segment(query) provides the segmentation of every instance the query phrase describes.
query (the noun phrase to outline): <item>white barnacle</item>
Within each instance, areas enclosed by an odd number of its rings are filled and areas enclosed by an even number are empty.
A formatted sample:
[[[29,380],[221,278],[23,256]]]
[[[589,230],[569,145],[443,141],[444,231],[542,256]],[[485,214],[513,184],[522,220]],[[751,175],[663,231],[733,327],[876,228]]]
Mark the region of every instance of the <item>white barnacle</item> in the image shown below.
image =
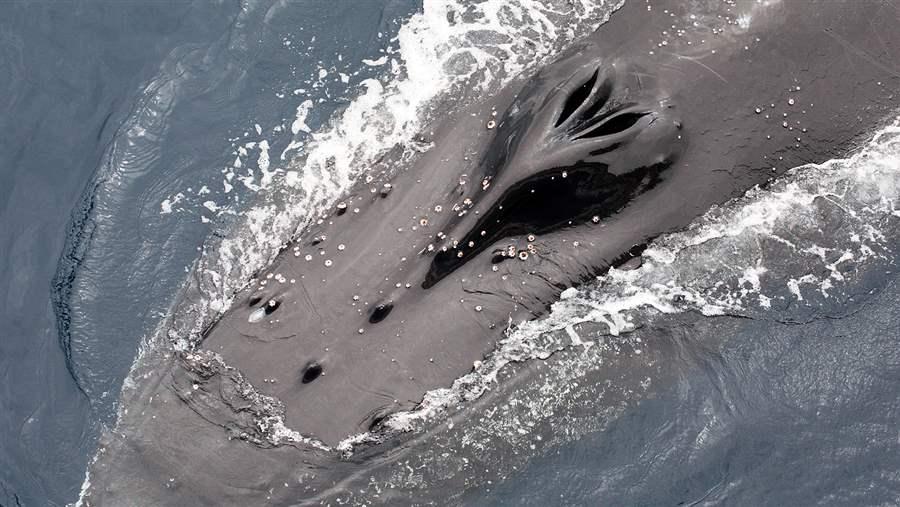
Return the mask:
[[[527,260],[529,255],[527,251],[523,250],[518,253],[518,258],[523,261]]]
[[[340,252],[341,251],[345,250],[346,246],[347,245],[341,244],[339,244],[337,248]]]
[[[327,259],[324,261],[324,265],[327,267],[331,267],[333,263],[331,259]]]
[[[311,254],[307,254],[305,257],[306,262],[307,261],[311,261],[313,257]]]

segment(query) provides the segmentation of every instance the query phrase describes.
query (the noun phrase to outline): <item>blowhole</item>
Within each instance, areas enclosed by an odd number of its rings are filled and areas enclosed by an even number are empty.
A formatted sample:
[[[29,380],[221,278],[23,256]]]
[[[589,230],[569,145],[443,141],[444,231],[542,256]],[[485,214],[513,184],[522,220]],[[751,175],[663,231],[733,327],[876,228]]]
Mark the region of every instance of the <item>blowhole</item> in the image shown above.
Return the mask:
[[[301,381],[304,385],[312,382],[318,378],[323,372],[323,368],[321,364],[317,362],[313,361],[308,364],[304,369]]]
[[[388,302],[386,303],[380,304],[375,307],[370,315],[369,322],[373,324],[378,323],[382,321],[389,315],[393,308],[393,303]]]

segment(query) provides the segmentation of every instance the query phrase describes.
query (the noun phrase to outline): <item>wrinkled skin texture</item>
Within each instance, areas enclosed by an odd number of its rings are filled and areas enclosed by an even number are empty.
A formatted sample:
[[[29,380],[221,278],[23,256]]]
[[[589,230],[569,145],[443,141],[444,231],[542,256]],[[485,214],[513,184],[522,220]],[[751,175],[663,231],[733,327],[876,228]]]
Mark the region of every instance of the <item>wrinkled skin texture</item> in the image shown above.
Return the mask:
[[[88,497],[114,505],[137,493],[159,504],[248,502],[271,484],[293,484],[274,494],[273,503],[292,503],[312,493],[310,485],[296,485],[297,469],[329,467],[327,485],[357,466],[303,445],[277,447],[225,438],[227,430],[247,425],[234,377],[283,403],[286,426],[330,445],[379,425],[390,413],[414,408],[426,391],[449,385],[492,349],[508,324],[539,317],[566,287],[576,286],[628,258],[633,247],[682,227],[704,211],[794,166],[841,156],[892,111],[889,90],[897,89],[898,75],[889,62],[900,61],[899,35],[882,11],[897,12],[891,3],[740,3],[732,7],[667,5],[657,5],[649,12],[642,1],[628,3],[597,32],[533,76],[523,77],[484,102],[467,107],[433,129],[432,147],[411,165],[357,186],[321,224],[306,231],[236,297],[233,307],[205,334],[201,348],[218,354],[232,370],[204,370],[190,359],[174,360],[132,399],[158,418],[126,417],[119,428],[129,439],[107,436]],[[167,475],[183,477],[183,488],[161,488]],[[674,23],[687,29],[684,36],[662,35]],[[184,394],[195,383],[200,392]]]

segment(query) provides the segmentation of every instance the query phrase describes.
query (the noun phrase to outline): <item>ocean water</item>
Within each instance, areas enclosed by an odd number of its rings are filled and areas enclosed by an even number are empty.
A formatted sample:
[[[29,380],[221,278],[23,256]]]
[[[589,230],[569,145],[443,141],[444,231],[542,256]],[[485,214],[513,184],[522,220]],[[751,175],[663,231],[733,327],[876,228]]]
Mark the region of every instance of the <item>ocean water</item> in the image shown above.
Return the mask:
[[[604,21],[616,4],[602,1],[463,0],[346,2],[248,0],[243,2],[150,2],[10,3],[0,24],[0,83],[5,137],[0,141],[2,281],[7,303],[0,310],[0,436],[0,505],[63,505],[76,500],[98,433],[115,424],[119,393],[139,353],[151,347],[186,347],[201,328],[230,304],[232,292],[388,150],[417,150],[414,137],[441,101],[474,96],[536,66]],[[719,504],[799,503],[892,504],[900,496],[898,410],[897,232],[900,225],[900,127],[873,127],[871,142],[847,159],[796,169],[771,186],[713,210],[684,232],[662,238],[650,247],[639,270],[611,272],[590,285],[566,292],[546,319],[515,328],[477,371],[427,395],[423,409],[391,420],[398,429],[429,432],[428,445],[399,462],[372,468],[370,482],[326,497],[355,504],[409,501],[474,505]],[[176,333],[154,340],[176,294],[189,277],[199,277],[204,297]],[[341,447],[352,454],[356,439]]]

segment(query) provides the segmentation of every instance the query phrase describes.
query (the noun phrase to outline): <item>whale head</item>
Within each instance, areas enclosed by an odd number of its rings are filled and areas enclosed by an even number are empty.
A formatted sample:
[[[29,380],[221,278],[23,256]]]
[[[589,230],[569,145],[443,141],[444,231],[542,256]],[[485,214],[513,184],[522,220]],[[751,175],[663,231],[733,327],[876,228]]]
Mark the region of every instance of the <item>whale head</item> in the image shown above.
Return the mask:
[[[678,159],[684,143],[675,105],[648,72],[632,61],[603,58],[596,46],[582,45],[528,80],[501,91],[487,110],[459,113],[438,130],[432,149],[408,167],[382,179],[359,183],[318,226],[309,228],[238,294],[233,305],[205,335],[202,346],[218,354],[261,391],[283,402],[287,426],[330,444],[378,425],[390,413],[415,407],[426,391],[448,385],[494,348],[509,322],[540,315],[562,290],[608,268],[611,260],[593,255],[587,242],[579,251],[575,236],[603,239],[604,222],[628,207],[630,202],[659,183]],[[634,245],[606,245],[623,253]]]

